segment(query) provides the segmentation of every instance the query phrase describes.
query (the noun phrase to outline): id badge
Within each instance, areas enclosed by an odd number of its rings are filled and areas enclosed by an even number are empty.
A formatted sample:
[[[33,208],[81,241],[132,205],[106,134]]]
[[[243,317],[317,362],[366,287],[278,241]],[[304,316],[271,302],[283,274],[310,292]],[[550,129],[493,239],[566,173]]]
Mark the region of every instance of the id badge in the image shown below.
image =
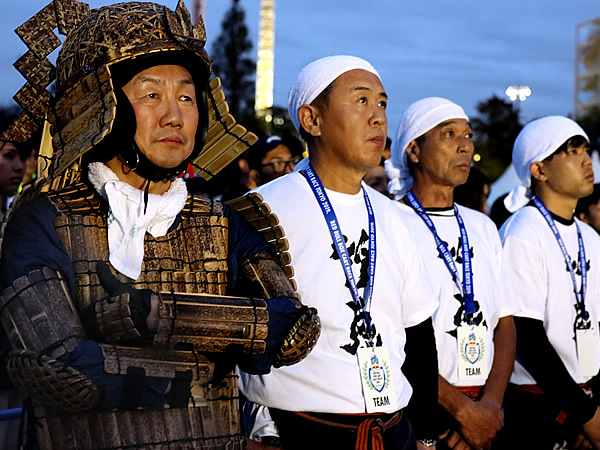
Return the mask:
[[[368,413],[387,412],[395,411],[398,409],[397,402],[393,385],[392,374],[387,348],[383,347],[372,347],[370,348],[359,348],[357,353],[359,366],[360,370],[363,394],[365,401],[366,410]]]
[[[457,330],[458,360],[458,379],[462,381],[477,380],[487,379],[488,373],[488,346],[486,340],[486,328],[483,326],[459,326]]]
[[[595,376],[598,371],[597,351],[598,345],[598,340],[595,329],[591,328],[592,329],[580,330],[576,330],[576,338],[579,368],[579,375],[583,377],[588,377]]]

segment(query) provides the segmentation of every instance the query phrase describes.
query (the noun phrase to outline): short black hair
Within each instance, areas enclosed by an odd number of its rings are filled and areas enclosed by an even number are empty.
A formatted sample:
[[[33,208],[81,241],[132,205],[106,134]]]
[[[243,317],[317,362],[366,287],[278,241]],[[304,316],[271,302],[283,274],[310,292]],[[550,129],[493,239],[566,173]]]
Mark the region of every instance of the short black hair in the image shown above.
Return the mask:
[[[566,152],[569,147],[573,147],[577,148],[586,144],[589,148],[589,142],[584,136],[580,135],[575,135],[566,140],[561,146],[550,155],[542,161],[552,161],[553,157],[562,152]]]

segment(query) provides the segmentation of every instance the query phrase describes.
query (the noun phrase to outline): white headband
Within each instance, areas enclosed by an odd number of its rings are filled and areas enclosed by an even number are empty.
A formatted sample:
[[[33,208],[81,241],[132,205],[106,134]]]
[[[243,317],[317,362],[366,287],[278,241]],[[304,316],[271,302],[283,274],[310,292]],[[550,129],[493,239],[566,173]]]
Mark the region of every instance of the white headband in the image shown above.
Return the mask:
[[[512,212],[527,204],[533,195],[531,191],[531,175],[530,168],[532,163],[542,161],[553,153],[570,138],[577,135],[583,136],[589,141],[587,134],[576,122],[568,118],[560,116],[549,116],[529,122],[521,131],[515,140],[512,157],[514,167],[521,183],[510,191],[504,202],[507,209]]]
[[[310,104],[322,92],[336,79],[341,75],[351,70],[358,69],[362,69],[374,74],[380,78],[378,73],[369,62],[354,56],[337,55],[321,58],[309,64],[303,68],[297,78],[293,83],[290,90],[288,100],[288,109],[290,117],[297,131],[300,131],[301,127],[298,115],[300,107],[306,104]]]
[[[391,146],[391,158],[385,162],[386,172],[390,180],[388,188],[389,192],[399,197],[404,196],[413,183],[413,178],[410,174],[407,161],[406,149],[411,142],[445,121],[452,119],[464,119],[468,121],[468,117],[462,108],[456,104],[446,99],[437,97],[430,97],[412,103],[404,113]]]

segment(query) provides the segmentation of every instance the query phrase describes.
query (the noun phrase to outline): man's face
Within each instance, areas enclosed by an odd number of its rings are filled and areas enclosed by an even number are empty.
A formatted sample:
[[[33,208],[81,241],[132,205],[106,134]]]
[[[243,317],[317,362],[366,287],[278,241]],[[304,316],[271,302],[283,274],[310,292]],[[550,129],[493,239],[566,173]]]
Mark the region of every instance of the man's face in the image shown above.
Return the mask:
[[[328,105],[325,109],[321,109],[320,140],[327,151],[327,158],[337,159],[342,165],[365,173],[371,168],[379,164],[384,150],[387,132],[387,120],[386,116],[387,96],[379,78],[370,72],[361,69],[357,69],[346,72],[337,78],[328,100]]]
[[[172,168],[177,166],[191,154],[195,143],[195,136],[199,120],[199,114],[194,84],[191,75],[185,68],[175,65],[158,65],[145,70],[139,73],[122,88],[131,103],[135,112],[137,128],[135,135],[135,141],[142,153],[156,165],[163,168]]]
[[[260,182],[263,184],[273,180],[281,176],[292,172],[295,166],[295,160],[292,159],[292,155],[290,149],[286,146],[281,144],[267,152],[261,161],[261,166],[260,173],[261,177]]]
[[[384,166],[379,165],[370,169],[364,177],[363,179],[365,183],[374,189],[382,194],[391,198],[393,197],[388,192],[388,186],[389,180],[386,174]]]
[[[418,144],[414,141],[412,142],[407,155],[415,165],[415,171],[419,172],[434,185],[455,187],[465,183],[469,175],[471,160],[474,150],[471,127],[466,119],[452,119],[441,123],[426,133],[424,141]]]
[[[594,173],[592,167],[592,162],[589,153],[589,145],[586,143],[578,147],[574,147],[569,145],[566,151],[557,153],[549,160],[545,160],[541,162],[541,169],[546,178],[545,182],[547,187],[555,193],[565,198],[574,199],[578,199],[593,193]]]
[[[13,195],[17,190],[24,176],[27,163],[26,160],[21,157],[16,147],[13,143],[0,141],[0,194]]]

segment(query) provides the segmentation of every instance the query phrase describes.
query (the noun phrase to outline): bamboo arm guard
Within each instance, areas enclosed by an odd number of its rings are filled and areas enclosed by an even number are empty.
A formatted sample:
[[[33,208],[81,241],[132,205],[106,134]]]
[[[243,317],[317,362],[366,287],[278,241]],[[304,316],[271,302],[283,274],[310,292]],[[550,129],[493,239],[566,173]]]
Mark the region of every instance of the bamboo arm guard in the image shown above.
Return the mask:
[[[269,314],[269,334],[265,356],[272,358],[269,363],[274,367],[278,367],[295,364],[305,358],[316,344],[320,334],[320,321],[316,309],[302,304],[297,298],[296,294],[287,276],[272,255],[262,252],[254,255],[242,264],[242,274],[254,286],[259,290],[258,295],[268,298],[267,302]],[[266,373],[267,360],[257,364],[260,373]]]
[[[72,412],[80,412],[93,408],[99,401],[99,393],[97,387],[84,375],[75,369],[57,361],[59,357],[73,351],[85,338],[85,334],[63,278],[58,271],[45,267],[17,279],[3,292],[0,302],[0,319],[13,348],[18,349],[9,354],[7,365],[8,373],[15,385],[47,404]]]

